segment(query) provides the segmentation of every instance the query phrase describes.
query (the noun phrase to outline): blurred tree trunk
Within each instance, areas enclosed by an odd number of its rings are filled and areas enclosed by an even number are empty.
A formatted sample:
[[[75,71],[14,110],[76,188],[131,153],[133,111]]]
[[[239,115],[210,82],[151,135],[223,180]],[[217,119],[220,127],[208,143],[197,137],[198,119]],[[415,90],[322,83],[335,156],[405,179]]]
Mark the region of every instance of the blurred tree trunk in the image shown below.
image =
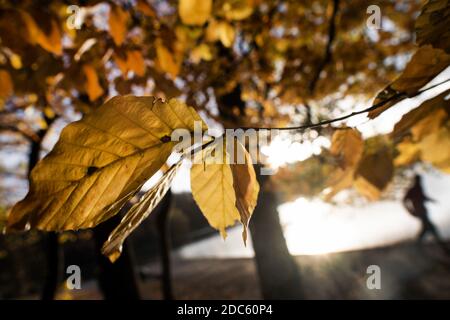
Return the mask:
[[[171,259],[170,222],[170,208],[172,200],[172,193],[170,188],[167,193],[164,197],[159,204],[159,211],[157,217],[156,216],[159,240],[160,250],[161,265],[162,273],[161,277],[163,297],[164,300],[170,300],[174,299],[172,286],[171,265]]]
[[[255,261],[258,273],[261,290],[264,299],[302,299],[301,282],[299,268],[294,259],[289,253],[280,222],[277,208],[279,203],[275,192],[267,190],[264,187],[268,180],[268,176],[262,176],[257,172],[258,179],[261,189],[257,205],[255,209],[249,226],[255,254]],[[258,172],[261,166],[255,166]]]
[[[280,223],[277,208],[279,203],[275,193],[270,191],[265,190],[264,186],[268,181],[268,176],[260,175],[261,165],[255,166],[257,176],[261,189],[257,205],[251,219],[249,226],[251,233],[255,256],[255,261],[258,273],[262,294],[264,299],[300,299],[303,297],[301,293],[299,269],[294,259],[289,253]],[[233,123],[235,127],[239,127],[239,116],[245,114],[245,103],[241,97],[241,89],[239,85],[230,92],[218,98],[219,108],[222,117]],[[234,112],[237,108],[239,115]]]
[[[41,300],[50,300],[54,299],[61,276],[62,272],[62,252],[59,247],[58,242],[58,234],[51,232],[44,235],[44,244],[47,268],[46,269],[46,274],[41,295]],[[46,135],[50,126],[54,122],[55,118],[49,118],[45,117],[44,119],[48,127],[37,132],[37,138],[31,141],[28,159],[28,176],[30,176],[31,171],[38,162],[40,158],[40,154],[42,146],[42,142]]]
[[[134,258],[127,242],[124,242],[121,256],[113,263],[110,262],[108,258],[101,253],[101,248],[114,228],[121,222],[121,216],[118,214],[97,226],[93,230],[97,260],[99,268],[99,273],[98,277],[99,285],[105,300],[136,300],[140,299],[140,295],[134,265]]]

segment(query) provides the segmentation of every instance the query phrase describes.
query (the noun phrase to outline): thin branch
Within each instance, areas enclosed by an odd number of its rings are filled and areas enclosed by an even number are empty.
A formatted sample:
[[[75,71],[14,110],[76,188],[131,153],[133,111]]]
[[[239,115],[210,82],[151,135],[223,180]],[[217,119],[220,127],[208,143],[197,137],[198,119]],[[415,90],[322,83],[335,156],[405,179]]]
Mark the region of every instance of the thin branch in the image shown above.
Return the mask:
[[[328,32],[328,39],[323,60],[321,62],[318,67],[316,72],[309,86],[309,93],[313,94],[317,85],[320,75],[332,58],[332,48],[333,44],[336,34],[336,19],[339,8],[339,0],[333,0],[333,11],[331,16],[330,21]]]
[[[253,129],[257,131],[264,130],[270,130],[274,129],[282,131],[295,130],[302,130],[319,127],[350,118],[357,115],[372,111],[378,109],[382,107],[389,102],[393,101],[400,98],[412,98],[441,85],[445,83],[450,82],[450,78],[422,90],[418,91],[412,96],[408,96],[406,93],[402,92],[397,93],[386,99],[363,110],[355,111],[351,113],[337,118],[326,120],[316,123],[293,127],[241,127],[240,129],[246,130],[249,129]]]

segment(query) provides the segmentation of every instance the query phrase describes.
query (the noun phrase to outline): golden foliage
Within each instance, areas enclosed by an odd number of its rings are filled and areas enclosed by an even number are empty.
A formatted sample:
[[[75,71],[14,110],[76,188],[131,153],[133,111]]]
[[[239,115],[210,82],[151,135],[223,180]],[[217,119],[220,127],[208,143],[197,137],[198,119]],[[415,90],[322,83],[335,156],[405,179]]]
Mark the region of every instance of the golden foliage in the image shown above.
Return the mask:
[[[110,8],[109,23],[109,31],[114,42],[119,47],[124,41],[126,37],[127,33],[127,26],[129,18],[129,13],[120,7],[120,6],[112,4]]]
[[[104,91],[99,82],[98,76],[96,71],[94,67],[88,64],[84,64],[82,68],[83,71],[86,79],[86,81],[84,85],[85,90],[88,95],[90,101],[94,101],[103,95]]]
[[[25,198],[14,206],[9,216],[8,229],[24,229],[29,225],[38,229],[59,231],[92,227],[116,214],[123,204],[140,189],[143,183],[153,175],[165,162],[171,151],[174,144],[169,137],[175,128],[185,128],[193,132],[195,121],[201,121],[196,112],[184,104],[174,100],[166,102],[150,97],[137,97],[128,96],[113,98],[99,108],[85,116],[79,121],[69,124],[62,132],[59,140],[53,149],[32,171],[30,190]]]
[[[157,65],[161,71],[168,73],[172,78],[176,78],[180,71],[180,67],[181,61],[177,61],[174,55],[165,47],[159,38],[156,42]]]
[[[450,22],[450,1],[446,0],[429,0],[424,6],[420,15],[416,21],[415,28],[416,26],[417,44],[422,45],[431,44],[433,47],[442,49],[449,53],[450,53],[450,32],[449,28]]]
[[[388,99],[399,93],[405,93],[406,95],[393,100],[386,104],[382,107],[369,112],[368,116],[372,119],[376,117],[407,96],[411,96],[415,94],[450,64],[450,55],[447,55],[442,49],[434,49],[429,44],[418,49],[410,61],[401,75],[393,82],[381,92],[377,96],[374,101],[374,105]]]
[[[204,24],[209,18],[211,14],[212,6],[212,0],[180,0],[178,7],[178,12],[182,22],[187,25],[196,25],[200,26]]]
[[[33,18],[28,12],[24,11],[20,11],[21,16],[25,23],[28,33],[28,41],[32,44],[38,44],[44,49],[57,55],[62,55],[62,37],[60,28],[57,22],[53,19],[50,20],[51,26],[50,32],[47,34],[42,30],[40,29],[38,25]]]
[[[8,98],[14,92],[14,88],[12,80],[10,75],[8,71],[4,70],[0,70],[0,98]]]
[[[210,22],[206,31],[206,40],[213,42],[220,40],[224,47],[228,48],[232,46],[235,36],[235,32],[233,26],[225,21],[218,21],[214,20]]]

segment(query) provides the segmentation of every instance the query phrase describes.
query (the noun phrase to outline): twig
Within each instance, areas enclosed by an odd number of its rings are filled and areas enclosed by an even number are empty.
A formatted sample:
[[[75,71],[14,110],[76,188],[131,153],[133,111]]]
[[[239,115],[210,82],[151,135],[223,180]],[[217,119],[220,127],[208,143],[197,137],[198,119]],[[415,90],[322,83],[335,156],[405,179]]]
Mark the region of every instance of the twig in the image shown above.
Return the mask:
[[[332,50],[333,42],[335,38],[336,34],[336,19],[339,8],[339,0],[333,0],[333,11],[331,16],[330,21],[328,32],[328,41],[325,50],[324,58],[319,65],[315,74],[309,85],[309,93],[313,94],[317,85],[320,75],[332,58]]]
[[[375,110],[382,107],[387,103],[391,101],[395,100],[399,98],[406,97],[412,98],[432,89],[445,83],[450,82],[450,78],[422,90],[418,91],[413,95],[409,96],[405,92],[400,92],[372,106],[365,109],[359,111],[355,111],[351,113],[337,118],[321,121],[317,123],[309,124],[300,126],[292,127],[239,127],[244,130],[253,129],[257,131],[264,130],[270,130],[274,129],[282,131],[295,130],[302,130],[319,127],[330,124],[336,122],[344,120],[357,115]]]

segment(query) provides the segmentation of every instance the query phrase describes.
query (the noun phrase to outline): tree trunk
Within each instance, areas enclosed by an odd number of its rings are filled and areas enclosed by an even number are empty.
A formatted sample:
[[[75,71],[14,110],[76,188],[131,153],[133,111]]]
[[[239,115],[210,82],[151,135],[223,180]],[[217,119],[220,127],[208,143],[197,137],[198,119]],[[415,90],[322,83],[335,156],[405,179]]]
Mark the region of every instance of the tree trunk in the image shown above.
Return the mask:
[[[134,261],[132,253],[126,241],[125,244],[124,242],[121,256],[113,264],[101,252],[101,248],[114,228],[120,223],[121,219],[120,215],[118,213],[117,215],[104,222],[93,229],[94,233],[95,247],[99,269],[99,277],[98,275],[99,286],[105,300],[136,300],[140,299],[140,295],[134,268]]]
[[[46,236],[44,240],[46,251],[47,271],[41,298],[43,300],[53,300],[55,297],[57,291],[58,285],[61,279],[63,262],[63,253],[59,245],[58,240],[58,234],[54,232],[49,232]]]
[[[171,190],[168,190],[167,194],[164,197],[159,204],[160,208],[157,217],[157,222],[159,241],[160,249],[161,265],[162,273],[161,277],[162,287],[163,296],[164,300],[172,300],[174,299],[173,295],[171,273],[171,259],[170,255],[171,251],[170,230],[170,208],[172,196]]]
[[[289,252],[287,246],[280,223],[277,208],[279,204],[275,193],[264,190],[264,186],[269,177],[258,174],[262,166],[256,165],[257,176],[261,189],[259,198],[249,226],[251,233],[255,256],[255,260],[259,278],[262,294],[264,299],[302,299],[300,284],[300,278],[299,269]],[[245,110],[245,103],[241,97],[241,89],[239,84],[234,90],[229,93],[218,98],[219,109],[222,117],[234,122],[237,128],[239,125],[239,117],[232,112],[234,106],[238,107],[239,114],[243,114]]]
[[[299,268],[294,259],[289,253],[280,222],[277,207],[279,203],[275,193],[264,189],[265,180],[267,180],[267,176],[262,176],[257,173],[261,189],[258,202],[249,225],[255,254],[255,260],[258,273],[261,291],[264,299],[300,299],[303,297],[301,287]]]
[[[44,244],[46,259],[46,274],[41,295],[41,300],[53,300],[55,296],[62,272],[62,252],[59,247],[58,242],[58,237],[56,233],[52,232],[44,235]],[[39,160],[42,143],[48,131],[48,129],[42,129],[37,132],[38,139],[31,141],[28,159],[28,176],[30,176],[31,171],[38,162]],[[51,125],[54,119],[47,119],[46,117],[47,128]]]

